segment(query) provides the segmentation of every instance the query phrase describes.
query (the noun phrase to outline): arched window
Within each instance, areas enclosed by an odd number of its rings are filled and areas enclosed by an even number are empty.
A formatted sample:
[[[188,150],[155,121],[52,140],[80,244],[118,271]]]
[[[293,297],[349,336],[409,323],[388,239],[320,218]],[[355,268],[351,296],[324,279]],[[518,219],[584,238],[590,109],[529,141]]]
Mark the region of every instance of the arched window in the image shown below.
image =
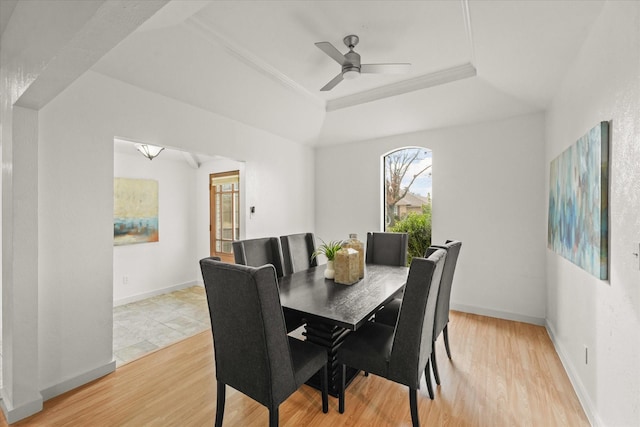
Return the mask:
[[[384,169],[384,231],[408,232],[410,236],[409,249],[409,260],[414,256],[423,256],[431,242],[432,168],[432,151],[422,147],[406,147],[386,154],[383,159]]]

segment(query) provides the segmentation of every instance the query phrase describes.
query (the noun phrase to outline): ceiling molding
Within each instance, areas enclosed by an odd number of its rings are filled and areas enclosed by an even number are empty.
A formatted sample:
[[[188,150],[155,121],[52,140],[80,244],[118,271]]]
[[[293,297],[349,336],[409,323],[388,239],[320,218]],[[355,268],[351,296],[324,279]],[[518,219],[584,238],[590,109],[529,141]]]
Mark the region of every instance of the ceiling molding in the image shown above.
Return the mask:
[[[461,0],[462,6],[462,10],[464,26],[468,44],[470,61],[472,64],[476,64],[475,57],[475,51],[471,26],[471,18],[470,16],[468,0]]]
[[[414,91],[423,89],[475,76],[477,72],[473,64],[475,56],[470,20],[468,0],[461,0],[461,6],[466,36],[469,49],[470,62],[391,84],[357,93],[326,101],[293,80],[266,62],[221,34],[213,28],[211,24],[195,14],[185,21],[186,26],[209,42],[222,46],[225,50],[242,62],[259,73],[307,99],[328,112]]]
[[[208,41],[213,42],[222,46],[232,55],[244,63],[264,76],[279,83],[285,87],[306,98],[319,107],[325,108],[325,101],[308,90],[275,68],[247,50],[238,45],[222,35],[211,27],[211,25],[199,17],[195,15],[185,21],[188,27],[193,29]]]
[[[477,76],[476,68],[470,63],[466,63],[461,65],[455,66],[406,80],[335,99],[328,101],[326,109],[328,112],[402,94],[427,88],[467,78]]]

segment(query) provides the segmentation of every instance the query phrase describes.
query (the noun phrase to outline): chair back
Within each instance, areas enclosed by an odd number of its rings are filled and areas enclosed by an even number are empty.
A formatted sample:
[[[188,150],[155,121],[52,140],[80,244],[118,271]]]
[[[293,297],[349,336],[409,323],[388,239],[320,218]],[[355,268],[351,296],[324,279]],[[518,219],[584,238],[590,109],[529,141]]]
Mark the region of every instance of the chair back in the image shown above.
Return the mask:
[[[220,262],[210,258],[204,258],[200,262],[208,302],[213,338],[217,381],[229,385],[268,407],[276,407],[297,389],[294,376],[294,372],[281,304],[279,298],[276,274],[273,266],[267,265],[258,268]]]
[[[299,233],[280,237],[283,256],[284,274],[288,275],[317,266],[317,258],[311,259],[312,255],[315,250],[315,241],[313,233]]]
[[[261,238],[236,241],[232,243],[233,247],[235,263],[248,266],[259,267],[268,264],[273,264],[278,278],[282,277],[284,273],[280,243],[279,239],[275,237],[268,237],[266,238]]]
[[[399,314],[389,360],[389,379],[408,386],[415,389],[419,388],[420,380],[431,354],[433,334],[433,325],[438,291],[445,260],[447,254],[445,250],[439,248],[427,258],[413,258],[410,268]]]
[[[427,256],[439,248],[447,250],[447,255],[445,261],[437,301],[434,325],[434,331],[433,340],[435,341],[448,323],[449,322],[450,300],[453,279],[458,257],[461,249],[462,242],[448,240],[444,245],[434,245],[427,250]]]
[[[408,233],[382,232],[368,232],[367,237],[366,254],[365,259],[367,264],[377,264],[397,266],[407,266],[408,240]]]

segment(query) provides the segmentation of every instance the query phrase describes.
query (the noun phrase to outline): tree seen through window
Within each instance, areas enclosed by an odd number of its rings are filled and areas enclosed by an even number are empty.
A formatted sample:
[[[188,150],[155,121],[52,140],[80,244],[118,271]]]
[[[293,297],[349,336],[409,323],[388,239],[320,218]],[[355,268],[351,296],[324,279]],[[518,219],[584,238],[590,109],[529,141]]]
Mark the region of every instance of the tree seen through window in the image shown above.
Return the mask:
[[[384,158],[385,231],[402,232],[409,232],[409,263],[414,256],[424,256],[425,251],[431,243],[431,197],[432,187],[431,183],[432,151],[424,148],[415,147],[401,149],[387,154]]]

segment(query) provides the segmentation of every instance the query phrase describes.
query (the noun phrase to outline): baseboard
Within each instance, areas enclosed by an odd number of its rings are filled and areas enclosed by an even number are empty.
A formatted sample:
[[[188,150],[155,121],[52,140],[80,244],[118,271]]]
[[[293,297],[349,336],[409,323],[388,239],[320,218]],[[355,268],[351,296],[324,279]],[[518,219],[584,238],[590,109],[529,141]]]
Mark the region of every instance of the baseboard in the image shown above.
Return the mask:
[[[153,297],[159,295],[179,290],[193,286],[203,286],[201,282],[195,281],[191,281],[180,284],[147,292],[131,296],[116,300],[114,300],[114,306],[118,306],[134,302]]]
[[[7,423],[11,424],[35,414],[39,412],[43,409],[43,397],[37,392],[31,399],[27,399],[28,402],[17,407],[13,407],[5,395],[5,390],[1,388],[0,393],[1,397],[0,404]]]
[[[67,380],[45,389],[41,391],[42,396],[45,401],[95,380],[115,371],[116,367],[116,361],[112,360],[111,362]]]
[[[598,427],[604,425],[598,415],[594,405],[587,392],[574,366],[566,355],[567,353],[562,345],[557,339],[557,335],[552,325],[548,321],[544,324],[557,353],[581,404],[590,423],[594,427]]]
[[[526,315],[503,311],[474,306],[470,306],[461,304],[457,304],[451,303],[450,307],[452,310],[492,317],[502,319],[515,321],[532,324],[540,326],[545,326],[545,319]]]

